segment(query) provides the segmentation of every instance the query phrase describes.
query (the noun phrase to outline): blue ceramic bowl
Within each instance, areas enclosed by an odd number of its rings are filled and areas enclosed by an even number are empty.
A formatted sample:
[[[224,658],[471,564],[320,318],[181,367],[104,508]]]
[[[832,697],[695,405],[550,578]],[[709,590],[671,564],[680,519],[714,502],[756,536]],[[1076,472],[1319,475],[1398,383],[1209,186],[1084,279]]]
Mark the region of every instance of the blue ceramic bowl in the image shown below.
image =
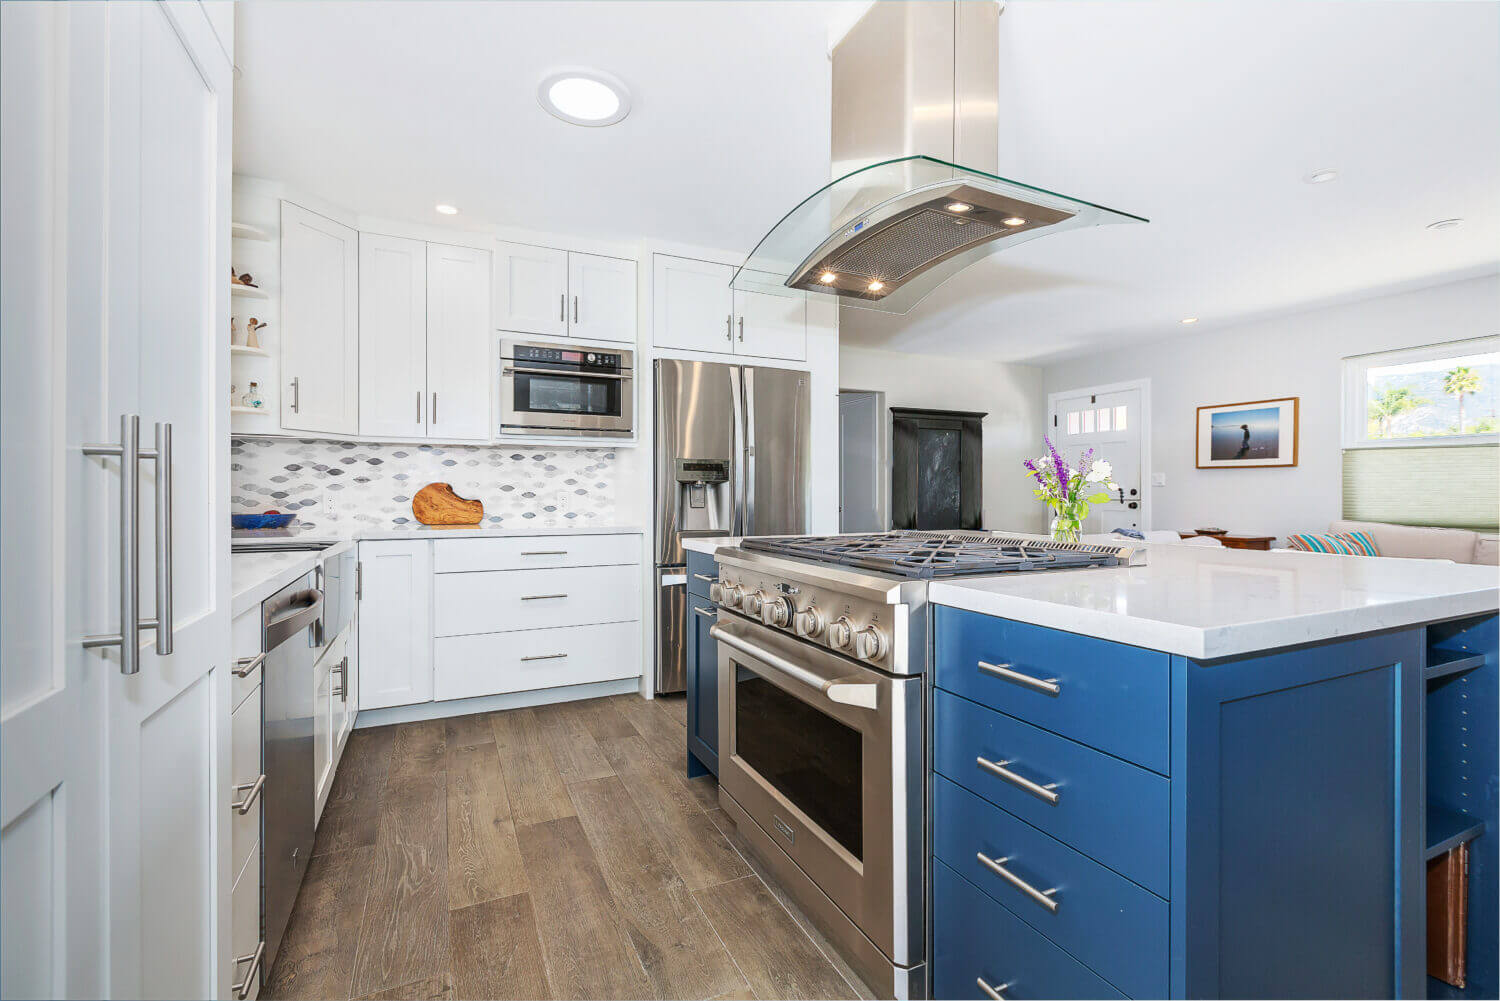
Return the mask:
[[[243,530],[268,529],[283,528],[296,518],[296,513],[280,513],[276,514],[231,514],[232,528]]]

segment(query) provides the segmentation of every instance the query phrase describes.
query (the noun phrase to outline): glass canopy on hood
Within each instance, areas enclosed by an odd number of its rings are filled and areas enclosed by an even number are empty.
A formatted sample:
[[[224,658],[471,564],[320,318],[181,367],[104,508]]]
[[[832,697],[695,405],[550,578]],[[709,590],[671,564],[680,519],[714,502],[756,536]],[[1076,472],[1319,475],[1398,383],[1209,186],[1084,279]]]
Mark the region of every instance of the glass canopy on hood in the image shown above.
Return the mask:
[[[733,289],[785,293],[788,288],[834,297],[852,306],[903,315],[948,278],[983,257],[1037,237],[1085,226],[1148,221],[1136,216],[923,155],[914,155],[881,162],[854,171],[821,188],[791,211],[760,242],[730,281]]]

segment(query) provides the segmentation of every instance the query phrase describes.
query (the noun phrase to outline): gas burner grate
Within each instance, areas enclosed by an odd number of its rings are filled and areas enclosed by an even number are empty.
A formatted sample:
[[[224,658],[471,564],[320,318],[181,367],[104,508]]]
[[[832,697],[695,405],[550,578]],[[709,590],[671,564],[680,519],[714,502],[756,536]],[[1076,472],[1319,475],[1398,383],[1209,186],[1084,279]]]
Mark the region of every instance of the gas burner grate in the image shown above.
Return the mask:
[[[915,579],[934,579],[993,574],[1128,565],[1131,550],[1109,545],[1055,542],[1050,540],[976,532],[895,532],[882,534],[745,539],[741,548],[787,557],[846,566]]]

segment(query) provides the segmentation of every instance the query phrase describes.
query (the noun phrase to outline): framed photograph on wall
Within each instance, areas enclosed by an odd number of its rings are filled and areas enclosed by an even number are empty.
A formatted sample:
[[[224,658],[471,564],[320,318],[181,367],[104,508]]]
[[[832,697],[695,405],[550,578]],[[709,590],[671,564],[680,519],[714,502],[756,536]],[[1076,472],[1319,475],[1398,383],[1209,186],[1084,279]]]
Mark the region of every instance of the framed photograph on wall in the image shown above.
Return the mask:
[[[1298,461],[1298,397],[1197,407],[1197,469],[1296,466]]]

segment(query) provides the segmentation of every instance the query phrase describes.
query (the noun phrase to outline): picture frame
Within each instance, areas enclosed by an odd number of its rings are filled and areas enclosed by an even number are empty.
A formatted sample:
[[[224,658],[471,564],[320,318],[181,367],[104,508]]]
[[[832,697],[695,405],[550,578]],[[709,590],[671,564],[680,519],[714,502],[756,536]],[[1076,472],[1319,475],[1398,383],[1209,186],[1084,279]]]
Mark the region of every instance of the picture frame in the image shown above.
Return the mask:
[[[1299,429],[1299,396],[1197,407],[1196,466],[1200,469],[1294,467],[1298,465]]]

